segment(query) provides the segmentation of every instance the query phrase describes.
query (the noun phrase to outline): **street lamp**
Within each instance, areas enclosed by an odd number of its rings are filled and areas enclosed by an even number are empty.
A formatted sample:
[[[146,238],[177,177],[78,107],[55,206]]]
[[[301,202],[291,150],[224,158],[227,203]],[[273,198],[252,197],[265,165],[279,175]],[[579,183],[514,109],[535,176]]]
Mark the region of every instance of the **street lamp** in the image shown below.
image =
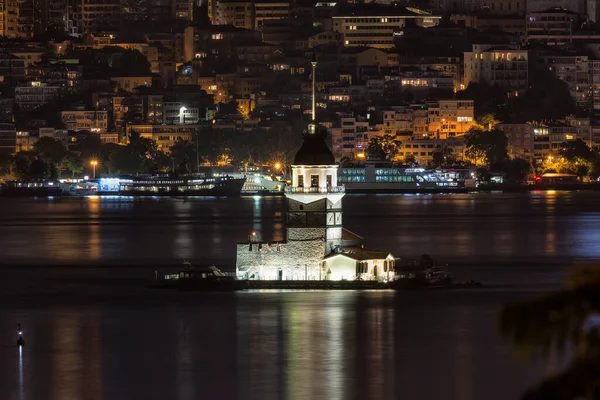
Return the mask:
[[[93,170],[93,176],[95,179],[96,175],[96,167],[98,163],[98,161],[97,160],[94,160],[90,161],[91,166],[92,164]]]
[[[276,162],[274,166],[276,171],[279,171],[281,167],[281,163],[277,162]]]

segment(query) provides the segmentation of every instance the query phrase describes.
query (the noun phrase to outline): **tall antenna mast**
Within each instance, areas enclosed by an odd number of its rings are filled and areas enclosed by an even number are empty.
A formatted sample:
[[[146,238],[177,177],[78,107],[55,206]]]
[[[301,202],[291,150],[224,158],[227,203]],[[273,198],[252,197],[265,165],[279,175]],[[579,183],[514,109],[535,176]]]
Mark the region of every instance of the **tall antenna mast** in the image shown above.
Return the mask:
[[[312,120],[309,126],[309,134],[313,134],[316,133],[316,68],[317,64],[316,57],[313,53],[313,61],[311,62],[312,68],[312,117],[311,115]]]

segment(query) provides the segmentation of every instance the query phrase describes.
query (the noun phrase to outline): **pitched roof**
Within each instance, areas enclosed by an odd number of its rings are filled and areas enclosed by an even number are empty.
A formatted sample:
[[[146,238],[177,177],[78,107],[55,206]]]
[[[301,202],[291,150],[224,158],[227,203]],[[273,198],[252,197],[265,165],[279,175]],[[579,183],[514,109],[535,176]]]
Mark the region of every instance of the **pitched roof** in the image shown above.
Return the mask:
[[[379,259],[384,259],[391,255],[391,252],[379,251],[356,247],[345,247],[341,249],[341,253],[332,253],[325,257],[325,259],[331,258],[337,256],[343,256],[359,261]]]

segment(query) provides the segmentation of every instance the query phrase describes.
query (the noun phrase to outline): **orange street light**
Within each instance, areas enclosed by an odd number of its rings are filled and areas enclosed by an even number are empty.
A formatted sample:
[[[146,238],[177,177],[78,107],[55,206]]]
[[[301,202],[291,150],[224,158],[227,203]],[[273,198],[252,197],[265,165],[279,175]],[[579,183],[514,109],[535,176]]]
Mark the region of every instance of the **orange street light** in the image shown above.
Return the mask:
[[[90,163],[92,165],[93,169],[93,176],[95,179],[96,173],[96,166],[98,165],[98,161],[96,160],[91,160]]]

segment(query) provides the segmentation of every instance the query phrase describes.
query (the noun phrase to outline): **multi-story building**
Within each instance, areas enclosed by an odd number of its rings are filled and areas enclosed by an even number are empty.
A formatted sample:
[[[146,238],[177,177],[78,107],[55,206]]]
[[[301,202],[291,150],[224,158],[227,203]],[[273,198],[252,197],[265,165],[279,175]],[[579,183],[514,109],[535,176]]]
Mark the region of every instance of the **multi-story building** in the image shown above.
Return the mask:
[[[487,15],[452,15],[450,18],[451,21],[459,25],[464,25],[465,28],[471,28],[483,31],[500,31],[518,36],[524,39],[526,34],[526,22],[525,18],[517,16],[509,16],[501,18]]]
[[[148,124],[155,125],[164,124],[164,104],[162,95],[148,95],[143,97],[143,111],[145,115],[144,122]]]
[[[16,146],[16,131],[14,123],[0,123],[0,153],[6,154],[7,153],[11,154],[15,152]]]
[[[113,103],[112,108],[113,113],[110,128],[113,129],[119,134],[120,138],[124,139],[126,128],[129,124],[142,124],[144,120],[144,103],[142,98],[138,96],[131,96],[127,97],[113,97],[112,102]]]
[[[108,122],[108,111],[87,111],[80,110],[76,111],[61,111],[61,119],[67,129],[74,131],[88,131],[96,133],[102,133],[107,130]]]
[[[415,162],[420,165],[426,165],[432,162],[434,157],[434,153],[441,152],[443,141],[436,139],[408,138],[402,140],[399,149],[398,156],[406,160],[414,159]]]
[[[559,52],[553,52],[552,54],[540,53],[537,57],[537,65],[539,69],[550,71],[558,78],[563,81],[568,85],[571,95],[576,102],[578,106],[588,110],[590,103],[590,75],[588,57],[583,55],[567,54],[563,54]]]
[[[561,8],[569,10],[575,13],[585,14],[588,10],[589,5],[593,5],[596,0],[526,0],[526,13],[537,12],[547,10],[551,8]]]
[[[148,87],[152,87],[152,76],[130,76],[120,77],[114,76],[110,78],[116,88],[129,92],[131,92],[135,89],[143,86]]]
[[[574,130],[575,134],[575,139],[579,139],[585,142],[590,148],[593,147],[592,130],[592,126],[590,118],[584,118],[571,116],[565,117],[565,122]]]
[[[119,0],[81,0],[81,2],[77,2],[73,8],[73,28],[75,34],[80,35],[89,33],[114,32],[120,28],[121,18],[121,5]]]
[[[31,39],[34,35],[34,16],[35,4],[34,0],[8,0],[3,2],[3,15],[4,19],[3,23],[4,29],[4,36],[9,39]]]
[[[146,0],[147,19],[152,22],[157,23],[167,24],[175,22],[176,20],[191,21],[193,20],[193,14],[195,2],[190,0]]]
[[[16,131],[15,144],[15,152],[29,151],[33,150],[33,145],[39,140],[39,136],[36,135],[32,132],[26,130]]]
[[[509,157],[513,158],[534,159],[534,125],[526,123],[520,124],[516,124],[500,123],[495,126],[495,128],[505,133],[508,140],[507,150]]]
[[[329,45],[333,45],[337,46],[343,44],[343,36],[340,32],[327,31],[323,31],[308,38],[308,48],[313,48],[322,45],[328,46]]]
[[[551,8],[541,11],[533,11],[527,13],[526,39],[529,44],[533,44],[537,43],[551,45],[564,45],[571,42],[573,32],[579,18],[578,14],[570,10],[559,8]]]
[[[336,14],[332,17],[333,31],[341,33],[344,38],[344,46],[364,46],[388,49],[394,47],[394,34],[399,33],[406,25],[414,25],[426,28],[436,26],[442,17],[414,8],[394,7],[378,5],[375,2],[363,5],[340,7],[336,10]]]
[[[17,83],[25,79],[25,60],[14,55],[9,53],[0,53],[0,78],[3,82],[12,83]]]
[[[72,4],[67,0],[34,0],[35,7],[34,14],[34,32],[37,34],[49,31],[54,32],[67,32],[69,27],[69,17]]]
[[[20,108],[24,110],[33,110],[56,99],[61,89],[59,86],[51,86],[38,81],[33,81],[25,85],[25,84],[15,87],[15,104]]]
[[[132,124],[127,126],[127,138],[131,137],[131,132],[134,131],[140,134],[140,137],[154,140],[157,144],[158,149],[166,152],[170,152],[170,147],[180,140],[188,141],[192,141],[194,135],[199,132],[200,126],[198,125],[136,125]]]
[[[364,159],[369,140],[369,125],[368,121],[357,118],[351,114],[341,114],[339,117],[339,123],[330,129],[332,144],[332,150],[335,157],[338,161],[346,156],[351,160],[363,158]]]
[[[38,132],[39,138],[50,137],[59,141],[66,147],[68,146],[69,142],[69,137],[67,129],[59,129],[52,127],[40,127]]]
[[[474,8],[495,16],[524,16],[526,9],[526,0],[474,0],[473,3]]]
[[[199,112],[198,108],[189,108],[184,105],[183,102],[165,102],[163,108],[164,106],[164,124],[169,125],[193,125],[199,123]]]
[[[440,100],[440,101],[428,104],[428,134],[430,138],[446,139],[450,137],[461,136],[468,132],[474,122],[474,102],[471,100]]]
[[[464,52],[464,78],[463,83],[465,87],[470,83],[483,83],[489,85],[496,85],[508,92],[515,94],[528,88],[528,51],[520,48],[518,45],[506,45],[499,47],[491,45],[474,44],[471,52]]]
[[[436,71],[453,77],[453,85],[456,91],[464,89],[464,85],[461,87],[463,80],[463,63],[460,57],[422,57],[402,57],[399,61],[399,66],[403,68],[418,68],[423,71]]]
[[[290,2],[281,0],[254,0],[254,20],[255,22],[254,29],[260,31],[262,30],[264,21],[269,20],[276,20],[289,19],[290,15]]]
[[[215,19],[213,23],[216,25],[231,25],[239,28],[254,29],[254,6],[252,1],[221,1],[217,2]]]
[[[591,108],[596,114],[600,114],[600,60],[588,60],[589,78],[590,90],[591,104]]]

